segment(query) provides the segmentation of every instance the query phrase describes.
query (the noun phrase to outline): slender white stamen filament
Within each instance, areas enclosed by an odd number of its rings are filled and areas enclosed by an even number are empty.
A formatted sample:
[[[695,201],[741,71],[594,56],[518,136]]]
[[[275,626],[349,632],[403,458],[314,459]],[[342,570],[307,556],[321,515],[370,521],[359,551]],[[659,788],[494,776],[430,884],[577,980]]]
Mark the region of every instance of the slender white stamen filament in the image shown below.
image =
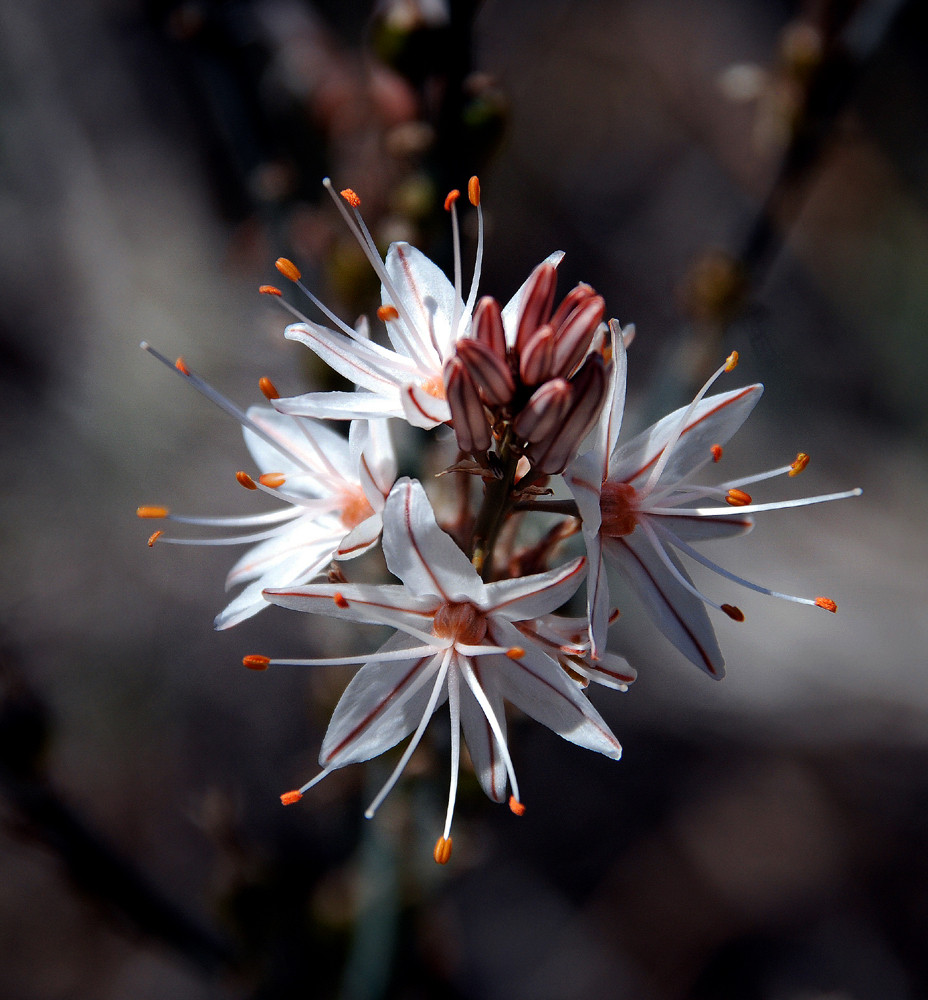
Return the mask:
[[[478,220],[478,228],[477,245],[474,269],[472,280],[467,300],[464,309],[464,314],[465,319],[472,315],[477,295],[482,268],[482,261],[484,249],[484,220],[481,205],[479,201],[476,207]],[[457,323],[452,328],[452,345],[457,338]]]
[[[519,793],[518,784],[506,741],[498,719],[468,661],[462,657],[460,661],[461,671],[467,684],[482,710],[497,742],[497,748],[503,760],[507,773],[512,793],[517,801],[521,801]]]
[[[321,312],[344,333],[352,339],[358,339],[357,333],[351,326],[341,319],[314,294],[299,278],[295,283],[299,289],[316,307]]]
[[[221,516],[203,517],[183,515],[170,513],[163,519],[178,523],[190,524],[206,527],[243,527],[282,522],[299,516],[300,510],[292,507],[287,507],[262,514],[238,516]]]
[[[638,519],[638,524],[647,537],[657,555],[681,586],[704,603],[718,610],[722,610],[721,605],[707,597],[692,584],[680,571],[670,558],[655,529],[649,522],[648,517],[642,517]]]
[[[336,768],[325,768],[317,775],[298,789],[300,796],[304,794],[310,789],[319,783],[332,772]]]
[[[308,472],[312,471],[301,458],[250,419],[246,413],[202,379],[190,372],[183,371],[144,340],[139,346],[187,381],[204,396],[287,458]]]
[[[454,304],[451,325],[451,343],[453,344],[457,337],[457,328],[461,313],[462,279],[462,274],[459,226],[456,205],[456,201],[452,201],[450,208],[452,227],[453,250]]]
[[[767,503],[749,504],[742,506],[709,507],[701,508],[685,508],[686,516],[693,516],[716,517],[721,515],[744,514],[809,505],[854,497],[862,495],[862,489],[856,488],[851,490],[837,493]],[[661,515],[672,515],[680,513],[679,509],[649,507],[647,513]]]
[[[794,469],[793,463],[771,470],[719,484],[719,488],[726,491],[730,489],[752,484],[786,474]]]
[[[456,797],[460,758],[460,708],[459,673],[457,669],[451,669],[448,679],[448,696],[450,723],[451,747],[451,769],[448,804],[443,835],[445,839],[449,839]]]
[[[681,436],[685,431],[689,421],[698,404],[712,385],[727,369],[730,364],[728,358],[706,382],[686,409],[679,422],[664,448],[647,481],[639,493],[641,499],[649,495],[661,476]]]
[[[734,583],[759,593],[797,603],[816,606],[815,600],[778,592],[751,582],[730,572],[707,558],[668,529],[662,525],[655,525],[655,530],[665,537],[668,542],[702,565]]]
[[[441,661],[428,703],[417,728],[392,773],[371,804],[365,812],[365,817],[369,819],[373,817],[377,809],[392,789],[419,743],[430,719],[435,710],[442,688],[446,678],[453,653],[453,649],[449,648],[442,654],[438,654],[433,658],[432,663],[436,662],[440,655]],[[428,668],[424,668],[423,674],[427,673]]]
[[[437,652],[432,644],[427,646],[408,648],[341,657],[306,659],[270,659],[270,665],[281,666],[330,666],[349,665],[357,663],[377,663],[419,659]]]
[[[454,644],[455,648],[461,655],[469,657],[485,655],[506,655],[512,647],[504,647],[492,645],[471,645],[455,642]]]
[[[281,533],[279,525],[262,532],[256,532],[245,535],[226,537],[196,538],[181,538],[162,535],[158,537],[157,544],[191,545],[200,546],[215,546],[243,544],[262,541],[276,536]]]

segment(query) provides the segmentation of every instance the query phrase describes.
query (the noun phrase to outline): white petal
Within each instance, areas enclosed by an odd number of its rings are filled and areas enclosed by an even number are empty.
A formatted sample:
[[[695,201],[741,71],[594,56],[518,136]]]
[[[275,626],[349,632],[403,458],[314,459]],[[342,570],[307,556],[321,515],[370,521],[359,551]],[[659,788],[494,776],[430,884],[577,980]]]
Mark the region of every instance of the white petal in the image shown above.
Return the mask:
[[[686,508],[680,508],[681,515],[653,515],[660,518],[660,525],[667,528],[684,541],[702,541],[737,537],[752,531],[755,522],[751,515],[734,513],[730,516],[707,517],[703,516],[687,516],[684,512]]]
[[[290,475],[303,475],[306,468],[328,472],[326,464],[320,460],[319,451],[323,452],[343,478],[353,479],[348,443],[344,436],[320,423],[280,412],[268,406],[254,406],[248,409],[248,417],[271,437],[279,441],[289,454],[299,458],[302,465],[289,460],[276,448],[247,428],[243,427],[245,441],[257,467],[263,472],[280,472]],[[307,438],[317,444],[315,449]]]
[[[761,397],[763,386],[757,384],[705,398],[696,407],[683,432],[661,477],[661,483],[671,483],[686,477],[689,471],[705,461],[713,444],[724,445],[743,423]],[[645,481],[668,441],[674,434],[687,408],[681,407],[619,448],[611,458],[609,468],[609,479],[639,486]]]
[[[621,746],[609,727],[578,687],[549,656],[522,642],[526,655],[516,660],[505,657],[493,657],[498,676],[498,683],[504,696],[521,710],[568,741],[618,760],[621,755]],[[492,640],[503,646],[519,645],[520,633],[509,623],[494,618],[488,634],[492,633]]]
[[[597,533],[601,524],[601,511],[600,507],[601,489],[603,480],[600,466],[593,451],[577,459],[565,470],[564,478],[577,503],[585,532]]]
[[[401,314],[405,310],[415,327],[410,333],[419,347],[420,352],[417,360],[422,368],[440,372],[443,361],[450,355],[451,320],[455,310],[456,298],[458,315],[463,313],[464,304],[456,295],[453,285],[438,266],[416,248],[400,241],[391,245],[386,257],[385,266],[399,302],[393,302],[391,293],[385,286],[382,293],[384,304],[397,306]],[[388,334],[397,350],[405,353],[404,347],[387,324]]]
[[[450,407],[446,401],[435,396],[416,384],[410,384],[403,387],[400,391],[400,401],[405,419],[412,425],[426,429],[430,429],[451,419]]]
[[[555,610],[567,601],[576,591],[585,576],[586,561],[581,557],[553,570],[524,577],[501,580],[485,585],[485,600],[479,606],[494,616],[498,615],[510,621],[532,619]]]
[[[375,757],[393,746],[417,727],[427,706],[434,678],[441,661],[440,654],[399,661],[373,662],[361,668],[345,690],[334,712],[322,744],[319,761],[324,768],[336,768]],[[377,652],[407,648],[422,644],[401,635],[394,635]],[[446,696],[446,691],[437,703],[441,704]]]
[[[465,740],[480,784],[487,796],[497,802],[505,802],[508,780],[507,771],[495,737],[483,710],[466,684],[462,684],[461,705],[461,722]],[[481,656],[470,659],[470,667],[491,705],[504,737],[506,733],[506,725],[504,701],[493,679],[494,667],[483,665]]]
[[[571,661],[571,668],[592,681],[613,689],[624,691],[637,678],[637,672],[624,658],[612,653],[606,652],[600,661],[592,663],[588,660],[581,663]]]
[[[300,570],[300,566],[316,565],[320,560],[324,563],[330,560],[344,532],[342,526],[331,517],[309,520],[301,518],[273,537],[254,546],[242,555],[229,572],[226,579],[226,589],[231,588],[252,579],[263,578],[265,587],[274,586],[281,587],[308,579]]]
[[[382,510],[384,501],[396,478],[397,464],[387,420],[367,420],[353,422],[349,439],[352,444],[355,467],[358,471],[357,476],[368,500],[375,510]]]
[[[616,539],[606,539],[604,546],[604,558],[624,572],[641,598],[647,610],[663,634],[689,659],[711,676],[720,679],[724,674],[724,662],[714,631],[703,602],[683,587],[671,574],[639,528],[629,535]],[[667,553],[687,580],[689,576],[672,553]]]
[[[381,513],[375,513],[360,523],[343,537],[338,547],[334,557],[340,560],[355,558],[368,550],[371,546],[375,544],[381,533],[383,524]]]
[[[308,393],[303,395],[275,400],[274,407],[283,413],[327,419],[347,420],[381,418],[403,417],[403,409],[400,403],[399,391],[396,387],[387,389],[384,393],[366,392],[342,392],[336,391]]]
[[[519,316],[528,283],[531,278],[531,274],[523,283],[515,294],[503,308],[501,312],[507,345],[514,347]],[[549,263],[557,267],[565,255],[563,251],[554,251],[540,263]]]
[[[404,478],[397,481],[387,500],[384,511],[383,549],[388,568],[406,584],[412,594],[440,596],[444,600],[470,600],[483,608],[484,585],[471,563],[450,537],[438,527],[432,508],[421,484],[416,480]]]

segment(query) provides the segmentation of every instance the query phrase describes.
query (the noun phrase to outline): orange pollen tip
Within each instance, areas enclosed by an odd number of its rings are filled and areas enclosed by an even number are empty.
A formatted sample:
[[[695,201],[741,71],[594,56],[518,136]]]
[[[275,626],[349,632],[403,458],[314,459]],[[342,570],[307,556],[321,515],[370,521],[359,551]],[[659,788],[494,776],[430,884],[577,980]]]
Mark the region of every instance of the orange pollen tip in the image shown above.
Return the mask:
[[[619,618],[621,613],[619,608],[614,608],[610,613],[608,620],[608,624],[612,624]]]
[[[521,817],[525,812],[525,805],[516,799],[515,796],[510,796],[508,804],[511,811],[514,814]]]
[[[515,646],[506,651],[506,656],[511,659],[518,660],[525,656],[525,650],[521,647]]]
[[[158,519],[167,517],[168,513],[168,508],[157,506],[141,506],[137,508],[137,517],[145,519]]]
[[[439,837],[436,843],[433,851],[433,855],[435,862],[442,865],[447,864],[450,859],[452,850],[452,838]]]
[[[285,793],[280,796],[281,803],[286,806],[298,802],[302,797],[302,793],[298,790],[294,790]]]
[[[837,606],[835,601],[827,597],[820,596],[815,598],[815,605],[825,610],[836,613],[837,609]]]
[[[725,499],[728,504],[735,507],[747,506],[752,503],[752,499],[749,494],[739,489],[730,489]]]
[[[726,360],[725,369],[726,372],[731,372],[737,366],[739,359],[739,355],[737,351],[732,351]]]
[[[468,197],[471,204],[476,207],[480,204],[481,196],[481,192],[479,178],[475,175],[469,179],[467,188],[468,192]]]
[[[808,466],[811,457],[806,453],[800,452],[792,464],[788,476],[793,477],[801,473]]]
[[[347,609],[349,606],[349,602],[340,592],[336,592],[333,596],[333,600],[337,607],[343,609]]]
[[[280,289],[275,286],[269,285],[261,285],[258,290],[260,294],[281,297],[282,293]]]
[[[287,258],[281,257],[276,260],[275,265],[276,269],[285,277],[292,282],[298,282],[301,278],[301,272],[292,261]]]
[[[153,547],[158,538],[164,533],[161,529],[151,534],[147,541],[148,547]]]
[[[283,485],[286,481],[286,476],[282,473],[265,473],[259,477],[258,482],[264,486],[272,489],[276,489]]]
[[[444,210],[449,211],[460,196],[460,192],[458,189],[454,189],[449,192],[444,201]]]
[[[744,614],[738,607],[728,604],[721,605],[721,609],[728,617],[737,622],[744,622],[745,618]]]
[[[280,394],[271,380],[266,377],[261,377],[259,380],[259,386],[260,390],[267,400],[271,400],[280,398]]]
[[[392,305],[387,304],[380,306],[377,310],[377,317],[383,322],[388,322],[397,320],[399,318],[399,314],[396,308]]]
[[[251,476],[250,476],[245,472],[240,470],[236,472],[235,477],[239,484],[243,487],[250,490],[256,490],[257,486]]]
[[[189,376],[190,372],[183,358],[182,357],[178,357],[175,362],[175,368],[185,376]]]
[[[361,199],[352,189],[346,188],[340,192],[341,197],[353,208],[356,209],[360,208],[361,204]]]
[[[251,654],[244,657],[242,662],[246,668],[257,671],[263,671],[267,669],[271,662],[269,657],[257,654]]]
[[[721,459],[723,454],[723,450],[721,445],[713,444],[710,449],[714,462],[718,463]]]

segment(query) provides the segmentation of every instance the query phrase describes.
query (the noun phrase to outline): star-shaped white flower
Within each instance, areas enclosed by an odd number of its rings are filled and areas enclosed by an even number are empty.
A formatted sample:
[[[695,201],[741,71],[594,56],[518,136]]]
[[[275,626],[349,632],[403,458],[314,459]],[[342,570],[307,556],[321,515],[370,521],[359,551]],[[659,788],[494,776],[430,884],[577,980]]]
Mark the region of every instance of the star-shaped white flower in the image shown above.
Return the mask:
[[[623,445],[617,444],[624,408],[627,365],[622,333],[613,321],[614,361],[612,383],[592,449],[570,465],[564,476],[578,504],[590,567],[587,588],[593,658],[604,655],[610,610],[607,563],[623,571],[660,629],[686,656],[713,677],[724,675],[724,662],[706,607],[716,608],[738,622],[744,617],[737,607],[715,602],[696,588],[677,553],[681,553],[732,582],[758,592],[834,611],[837,607],[828,597],[808,598],[780,593],[732,574],[697,551],[690,543],[740,535],[753,527],[752,513],[801,506],[859,495],[860,490],[757,504],[742,487],[783,474],[797,475],[809,461],[802,453],[789,465],[716,485],[700,485],[692,478],[706,466],[721,459],[722,447],[739,428],[760,398],[763,388],[758,384],[707,397],[706,392],[721,374],[737,364],[736,352],[710,378],[689,406],[680,408]]]
[[[282,606],[350,621],[391,625],[399,631],[374,653],[358,657],[299,661],[246,657],[246,665],[261,669],[272,663],[319,665],[364,662],[338,703],[321,748],[321,773],[301,788],[282,797],[285,804],[294,801],[335,769],[379,755],[408,735],[413,734],[394,771],[367,811],[370,817],[393,786],[419,742],[434,711],[447,699],[451,718],[451,783],[445,825],[434,854],[439,862],[448,860],[462,731],[482,787],[493,801],[504,801],[508,783],[511,809],[521,815],[518,785],[508,749],[504,704],[507,700],[572,743],[619,759],[621,745],[576,683],[549,654],[550,642],[519,626],[545,617],[572,596],[585,574],[584,558],[541,574],[485,584],[451,537],[441,530],[419,481],[400,479],[389,495],[384,512],[383,548],[388,566],[403,585],[319,584],[266,591],[267,600]]]
[[[482,262],[483,246],[483,222],[478,183],[473,177],[467,191],[478,212],[478,246],[473,278],[466,302],[462,299],[460,253],[455,202],[458,193],[453,191],[445,205],[452,214],[454,233],[454,282],[450,281],[434,262],[406,242],[392,243],[383,261],[359,211],[360,199],[349,189],[336,196],[329,179],[324,182],[382,284],[379,319],[384,323],[391,347],[384,347],[368,339],[366,323],[355,329],[339,319],[303,285],[297,267],[283,258],[277,265],[339,329],[335,330],[302,316],[284,332],[287,338],[304,344],[326,363],[365,392],[314,392],[274,402],[280,412],[329,419],[385,417],[403,418],[415,426],[428,429],[451,420],[451,412],[445,396],[444,368],[459,338],[469,335]],[[514,338],[519,303],[525,290],[525,284],[502,313],[508,337]],[[556,265],[564,254],[551,254],[547,260]]]
[[[142,345],[242,423],[245,442],[259,472],[256,478],[239,471],[237,480],[248,489],[263,491],[286,503],[284,507],[253,515],[204,517],[175,514],[162,507],[139,507],[138,516],[235,532],[203,538],[173,537],[157,531],[148,542],[187,545],[253,545],[229,571],[225,588],[245,587],[214,620],[216,629],[230,628],[267,607],[261,592],[268,587],[304,583],[325,570],[332,560],[356,558],[375,544],[381,532],[384,503],[396,476],[396,461],[385,420],[353,421],[347,439],[322,422],[281,414],[269,406],[254,406],[244,413],[180,362],[176,366],[146,345]],[[276,391],[267,379],[261,380],[267,398],[276,398]]]

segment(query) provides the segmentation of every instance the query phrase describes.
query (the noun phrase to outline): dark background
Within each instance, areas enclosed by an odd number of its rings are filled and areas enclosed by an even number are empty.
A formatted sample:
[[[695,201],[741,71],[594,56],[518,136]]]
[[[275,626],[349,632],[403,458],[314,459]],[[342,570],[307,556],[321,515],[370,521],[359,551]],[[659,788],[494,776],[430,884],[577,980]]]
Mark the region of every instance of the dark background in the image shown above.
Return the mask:
[[[4,480],[0,495],[0,994],[4,999],[377,997],[907,1000],[928,995],[928,753],[925,335],[928,298],[928,61],[918,3],[679,0],[394,4],[388,13],[363,3],[0,1],[0,418]],[[528,809],[521,821],[485,800],[472,778],[463,778],[450,866],[430,861],[447,791],[447,732],[439,715],[401,784],[371,824],[361,814],[391,761],[346,769],[285,811],[276,796],[312,775],[327,716],[347,678],[338,671],[246,673],[241,655],[354,652],[375,641],[273,608],[229,633],[213,633],[229,550],[146,548],[139,502],[200,514],[250,509],[230,474],[248,462],[237,427],[137,349],[141,338],[186,361],[239,403],[258,401],[257,376],[267,373],[287,396],[329,377],[281,333],[286,318],[255,293],[281,253],[295,257],[313,286],[348,319],[369,306],[372,283],[320,189],[322,175],[358,190],[378,239],[411,238],[447,267],[450,239],[441,199],[479,170],[489,228],[482,289],[505,300],[543,255],[563,248],[560,290],[585,279],[605,295],[610,313],[639,326],[631,357],[629,425],[638,426],[682,402],[731,348],[742,352],[736,379],[765,381],[765,399],[725,456],[732,470],[766,468],[808,450],[810,470],[765,496],[865,487],[861,500],[763,516],[753,535],[715,553],[730,569],[782,590],[834,597],[837,617],[746,594],[747,623],[719,625],[729,675],[720,685],[701,675],[645,624],[631,600],[611,635],[640,671],[630,693],[593,692],[626,750],[619,764],[580,751],[525,720],[513,720],[512,751]],[[472,216],[464,212],[465,262],[473,259]]]

